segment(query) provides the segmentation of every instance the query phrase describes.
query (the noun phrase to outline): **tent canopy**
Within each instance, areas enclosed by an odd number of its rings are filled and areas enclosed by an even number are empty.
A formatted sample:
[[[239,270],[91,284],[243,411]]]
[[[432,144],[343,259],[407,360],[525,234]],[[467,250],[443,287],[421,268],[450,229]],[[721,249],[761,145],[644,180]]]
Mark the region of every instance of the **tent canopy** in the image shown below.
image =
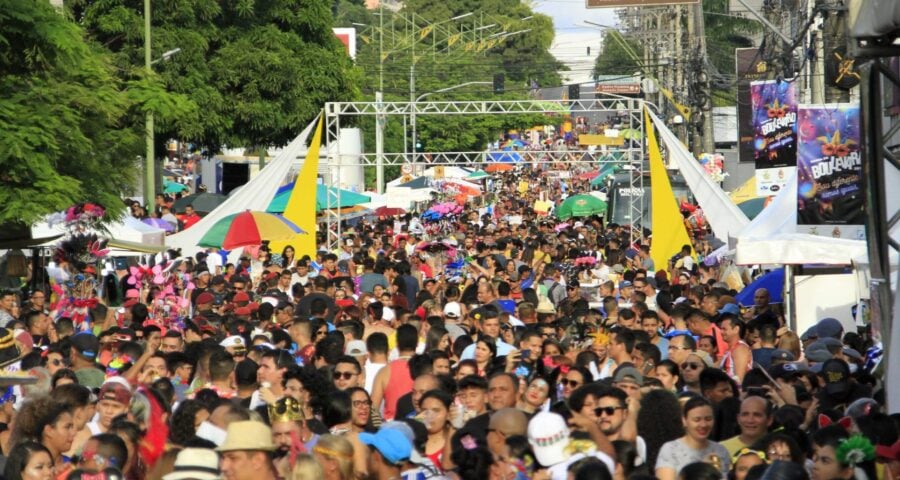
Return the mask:
[[[316,195],[316,208],[317,212],[327,208],[343,208],[356,206],[371,201],[369,196],[343,189],[318,184]],[[275,196],[265,210],[269,213],[283,213],[290,198],[295,183],[292,183],[279,188]],[[340,191],[339,205],[335,204],[338,200],[336,194]],[[329,199],[329,191],[333,196]]]
[[[262,211],[266,209],[274,197],[278,188],[286,180],[295,158],[307,149],[306,142],[312,130],[318,121],[318,116],[269,163],[237,193],[230,197],[191,228],[170,236],[166,237],[166,244],[171,248],[181,249],[181,254],[190,256],[204,249],[198,246],[198,242],[204,235],[216,222],[229,215],[248,210]]]

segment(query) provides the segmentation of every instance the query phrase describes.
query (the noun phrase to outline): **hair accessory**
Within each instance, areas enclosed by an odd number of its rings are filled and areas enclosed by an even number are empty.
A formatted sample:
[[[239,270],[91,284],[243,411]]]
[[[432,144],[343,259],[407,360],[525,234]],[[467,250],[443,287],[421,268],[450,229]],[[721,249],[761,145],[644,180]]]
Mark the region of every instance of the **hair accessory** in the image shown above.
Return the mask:
[[[846,416],[841,418],[835,423],[829,416],[823,414],[819,414],[817,421],[820,429],[831,425],[836,423],[841,426],[846,430],[849,430],[852,425],[852,419]]]
[[[330,456],[339,458],[348,459],[353,459],[353,454],[347,454],[330,449],[317,445],[313,449],[313,451],[322,455]]]
[[[734,454],[731,461],[732,465],[736,464],[738,460],[742,457],[746,455],[754,455],[760,458],[763,462],[768,463],[766,452],[752,449],[753,448],[744,447]]]
[[[465,450],[473,450],[478,447],[477,442],[471,434],[467,434],[460,439],[462,445]]]
[[[855,466],[863,462],[870,461],[875,458],[875,449],[871,441],[861,435],[857,434],[849,438],[842,441],[836,451],[837,457],[840,462],[845,465]]]
[[[600,331],[594,334],[594,340],[593,344],[597,346],[604,346],[609,344],[610,338],[608,334],[602,331]]]

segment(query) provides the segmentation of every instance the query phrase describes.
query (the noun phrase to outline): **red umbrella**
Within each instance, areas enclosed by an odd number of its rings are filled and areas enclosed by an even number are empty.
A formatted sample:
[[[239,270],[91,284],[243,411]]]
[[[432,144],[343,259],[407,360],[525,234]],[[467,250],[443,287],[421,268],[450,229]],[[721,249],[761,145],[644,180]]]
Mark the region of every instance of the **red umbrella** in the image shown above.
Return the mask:
[[[374,215],[382,217],[393,216],[398,215],[402,215],[406,213],[405,209],[399,208],[394,208],[390,207],[382,206],[373,211]]]

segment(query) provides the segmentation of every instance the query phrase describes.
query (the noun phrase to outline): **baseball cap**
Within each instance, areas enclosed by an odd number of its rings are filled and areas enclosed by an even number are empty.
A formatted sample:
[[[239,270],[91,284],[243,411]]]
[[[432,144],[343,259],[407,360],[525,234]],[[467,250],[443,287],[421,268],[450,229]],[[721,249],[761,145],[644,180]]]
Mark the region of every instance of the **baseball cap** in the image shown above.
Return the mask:
[[[203,292],[197,296],[195,301],[196,305],[200,305],[211,304],[213,303],[215,299],[213,295],[207,292]]]
[[[812,339],[818,338],[818,335],[816,325],[814,325],[805,330],[804,332],[800,337],[801,341],[806,341]]]
[[[816,329],[817,337],[820,339],[828,337],[839,339],[843,330],[842,324],[836,319],[830,317],[826,317],[818,322],[816,325]]]
[[[692,351],[687,356],[694,356],[700,359],[704,364],[706,368],[710,368],[714,366],[714,362],[708,353],[702,350],[698,350]]]
[[[839,359],[829,359],[822,365],[821,374],[825,381],[825,391],[830,395],[839,395],[847,392],[850,388],[850,372],[847,363]]]
[[[361,443],[374,447],[386,460],[392,464],[396,464],[402,461],[409,459],[412,452],[412,445],[408,438],[398,429],[390,428],[381,428],[376,434],[364,433],[359,433],[358,438]]]
[[[790,379],[795,377],[800,373],[801,369],[797,364],[791,363],[784,363],[777,365],[773,366],[768,369],[769,374],[774,378]]]
[[[614,265],[613,265],[612,269],[615,273],[620,274],[624,273],[625,269],[623,265],[618,263]]]
[[[252,312],[249,307],[240,307],[236,309],[235,308],[234,314],[237,316],[249,316],[253,313]]]
[[[614,376],[614,383],[635,383],[639,386],[643,386],[643,376],[637,368],[630,366],[624,366],[617,369]]]
[[[620,290],[625,288],[632,287],[632,282],[627,280],[625,280],[619,283],[619,288]]]
[[[719,311],[720,314],[724,314],[726,313],[736,315],[740,315],[740,310],[737,304],[731,303],[726,303]]]
[[[580,282],[576,279],[572,279],[567,282],[567,287],[572,287],[576,288],[580,287]]]
[[[250,298],[248,294],[245,292],[238,292],[233,296],[232,301],[233,303],[250,302]]]
[[[528,425],[527,433],[528,439],[537,460],[542,466],[552,466],[566,461],[570,456],[565,450],[569,443],[569,429],[562,415],[550,412],[540,412],[532,418]]]
[[[125,405],[129,405],[131,401],[132,393],[129,388],[121,383],[114,381],[108,381],[102,385],[98,396],[98,400],[109,400],[118,402]]]
[[[444,315],[449,318],[459,318],[461,315],[461,308],[459,302],[450,302],[444,307],[443,311]]]
[[[97,337],[89,333],[81,332],[71,337],[71,343],[78,353],[87,358],[95,359],[99,351],[100,345]]]
[[[367,349],[365,341],[360,340],[351,340],[347,345],[344,353],[351,356],[364,355],[367,353]]]
[[[772,353],[771,360],[778,360],[788,362],[792,362],[796,360],[796,359],[792,353],[786,350],[782,349],[775,349]]]

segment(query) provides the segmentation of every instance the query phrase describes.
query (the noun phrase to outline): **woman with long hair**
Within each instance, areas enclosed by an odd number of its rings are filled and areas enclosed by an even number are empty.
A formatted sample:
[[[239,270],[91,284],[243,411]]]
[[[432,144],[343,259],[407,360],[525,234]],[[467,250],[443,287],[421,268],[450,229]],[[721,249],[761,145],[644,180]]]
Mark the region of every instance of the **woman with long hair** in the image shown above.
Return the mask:
[[[27,441],[19,443],[15,446],[7,457],[3,474],[4,480],[51,480],[55,474],[55,468],[50,452],[46,447],[39,443],[31,441]]]
[[[420,400],[420,414],[428,433],[428,439],[423,453],[437,466],[442,465],[442,457],[445,446],[453,434],[453,429],[449,420],[452,397],[442,390],[432,390],[424,393]]]
[[[474,357],[477,367],[477,375],[484,377],[488,376],[497,353],[496,345],[488,338],[484,337],[480,337],[476,342]]]
[[[355,480],[356,473],[354,467],[354,450],[353,446],[349,440],[343,437],[329,434],[326,434],[321,436],[313,449],[313,454],[317,462],[321,465],[324,472],[323,480]]]
[[[369,394],[364,388],[358,387],[354,387],[347,390],[351,397],[351,430],[357,434],[368,431],[371,427],[372,423],[372,402]]]
[[[53,462],[58,468],[62,468],[69,461],[62,454],[70,449],[76,434],[71,406],[47,396],[34,398],[24,403],[17,415],[14,428],[10,440],[10,444],[14,445],[24,441],[32,441],[40,443],[50,452]]]
[[[671,360],[667,359],[662,361],[654,368],[655,376],[662,384],[664,389],[673,393],[678,391],[678,384],[680,380],[680,373],[679,366]]]
[[[295,260],[295,251],[293,246],[287,245],[283,250],[280,257],[281,265],[282,269],[287,269],[292,268]]]
[[[450,353],[451,340],[448,332],[444,327],[434,326],[436,327],[431,327],[426,335],[426,343],[425,352],[429,353],[436,350],[442,351]]]
[[[655,475],[662,480],[675,480],[683,467],[695,462],[708,462],[716,466],[722,476],[726,475],[730,468],[730,457],[726,448],[720,444],[709,439],[714,427],[714,417],[713,408],[709,401],[702,397],[695,397],[688,400],[684,405],[682,417],[685,433],[682,437],[665,443],[660,450],[655,465]]]
[[[547,403],[548,399],[552,402],[551,394],[553,390],[548,382],[542,377],[536,375],[528,384],[524,394],[519,402],[519,409],[530,415],[541,411]]]

